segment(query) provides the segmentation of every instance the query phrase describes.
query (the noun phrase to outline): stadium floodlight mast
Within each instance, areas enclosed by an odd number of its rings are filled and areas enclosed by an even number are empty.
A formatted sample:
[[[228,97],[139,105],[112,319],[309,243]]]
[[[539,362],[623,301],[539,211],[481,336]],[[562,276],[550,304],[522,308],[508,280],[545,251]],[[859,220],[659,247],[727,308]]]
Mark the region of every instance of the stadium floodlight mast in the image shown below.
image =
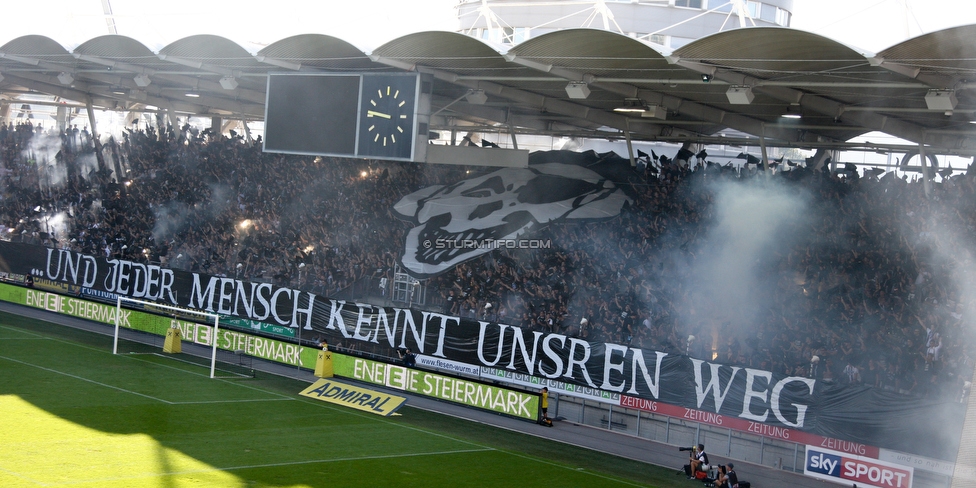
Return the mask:
[[[121,319],[122,303],[125,302],[140,305],[140,308],[158,309],[162,311],[167,311],[172,312],[176,315],[205,317],[213,320],[212,325],[213,328],[211,337],[212,347],[210,361],[210,378],[215,378],[219,321],[220,316],[209,312],[169,306],[152,302],[135,299],[121,296],[117,296],[113,346],[113,354],[118,354],[118,343]]]

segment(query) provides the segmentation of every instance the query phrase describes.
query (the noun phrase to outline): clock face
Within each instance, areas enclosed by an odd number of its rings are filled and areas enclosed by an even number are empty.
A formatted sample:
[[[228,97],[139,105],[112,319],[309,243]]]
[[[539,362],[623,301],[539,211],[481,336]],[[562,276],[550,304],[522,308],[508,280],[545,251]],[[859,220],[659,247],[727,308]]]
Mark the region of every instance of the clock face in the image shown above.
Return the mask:
[[[415,98],[416,94],[417,78],[413,76],[373,76],[365,75],[363,79],[360,115],[359,142],[358,155],[367,156],[406,159],[411,159],[414,140]]]

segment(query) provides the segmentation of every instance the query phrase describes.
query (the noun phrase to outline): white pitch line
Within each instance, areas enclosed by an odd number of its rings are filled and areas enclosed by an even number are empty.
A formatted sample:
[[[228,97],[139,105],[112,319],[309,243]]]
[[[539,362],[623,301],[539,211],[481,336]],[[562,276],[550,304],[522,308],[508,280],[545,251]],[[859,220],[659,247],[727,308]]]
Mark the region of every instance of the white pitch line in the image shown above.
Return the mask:
[[[0,329],[6,329],[34,336],[39,339],[60,343],[98,352],[105,352],[105,350],[61,339],[55,337],[47,336],[33,332],[12,327],[0,325]]]
[[[45,484],[41,482],[15,472],[0,467],[0,471],[1,471],[11,476],[24,480],[28,481],[40,486],[45,486]]]
[[[264,398],[262,399],[248,399],[226,400],[198,401],[188,401],[184,402],[180,401],[171,403],[175,405],[209,404],[236,403],[261,402],[278,401],[295,401],[295,398]]]
[[[174,370],[188,374],[205,378],[210,378],[209,373],[205,374],[192,371],[188,369],[179,368],[172,366],[143,359],[139,357],[144,355],[160,357],[168,360],[182,363],[201,368],[210,368],[207,366],[176,357],[168,356],[158,353],[152,352],[154,353],[130,353],[122,356],[128,359],[144,362],[156,366]]]
[[[219,378],[213,378],[219,381],[239,387],[273,395],[284,399],[295,400],[295,398],[275,392],[258,388],[248,385]],[[150,361],[134,356],[126,355],[124,357],[134,360],[143,362],[165,368],[171,369],[193,375],[209,378],[209,374],[198,373],[188,370]],[[200,366],[195,363],[165,356],[158,353],[152,353],[152,355],[163,357],[167,359],[177,360],[185,363]]]
[[[46,336],[32,332],[3,325],[0,325],[0,329],[5,329],[15,331],[34,336],[39,340],[48,340],[104,354],[109,354],[107,350],[88,346],[65,340]],[[294,400],[296,398],[291,397],[275,392],[258,388],[252,386],[217,378],[216,379],[239,387],[277,396],[283,399]],[[161,367],[209,378],[209,375],[197,373],[187,370],[145,360],[129,355],[120,355],[119,356],[130,359],[140,361]],[[151,353],[149,354],[165,357],[157,353]],[[197,364],[187,361],[181,361],[190,364]],[[176,358],[166,358],[170,360]]]
[[[410,453],[355,457],[322,459],[275,463],[221,467],[214,467],[207,469],[200,469],[166,472],[145,476],[137,476],[79,480],[65,483],[47,484],[47,486],[59,486],[89,483],[98,483],[136,479],[154,478],[164,476],[175,476],[202,473],[219,472],[263,468],[339,462],[385,459],[460,454],[479,452],[496,451],[492,448],[444,451],[420,453]]]
[[[201,470],[169,473],[165,473],[161,475],[186,474],[197,472],[208,472],[218,470],[246,469],[253,468],[316,463],[317,462],[330,462],[361,459],[375,459],[416,456],[472,452],[494,451],[498,449],[485,447],[478,449],[397,455],[327,460],[318,460],[288,463],[220,468],[215,468],[211,470]],[[385,419],[380,419],[388,424],[434,436],[448,439],[466,444],[478,446],[481,444],[456,438],[447,435],[429,431],[419,428],[389,421]],[[309,400],[310,404],[338,410],[347,410],[328,403],[314,402],[305,398],[293,398],[271,391],[227,381],[233,384],[258,391],[280,396],[284,399],[293,400]],[[500,452],[540,462],[540,463],[576,471],[571,467],[523,455],[502,449]],[[582,471],[592,476],[632,486],[644,486],[623,480],[609,477],[590,471]],[[123,356],[163,367],[177,370],[192,374],[198,374],[185,370],[144,360],[131,356]],[[104,352],[100,349],[89,347],[63,340],[51,339],[55,341],[87,349]],[[357,411],[345,412],[354,415],[362,415],[365,419],[368,415]],[[26,331],[20,331],[27,334],[36,335],[40,338],[49,339],[44,336]],[[18,330],[6,326],[0,325],[0,328]],[[108,385],[101,385],[125,391],[126,390]],[[265,400],[252,400],[255,401],[275,401],[275,398]],[[90,382],[101,384],[84,378],[77,378]],[[168,404],[182,404],[160,400]],[[214,403],[235,402],[233,401],[218,401]],[[0,356],[2,358],[17,362],[19,361]],[[26,363],[21,364],[47,369]],[[54,372],[74,376],[66,373],[50,370]],[[110,481],[115,479],[95,480],[98,481]],[[206,403],[204,402],[184,402],[188,403]],[[132,479],[130,478],[117,478],[121,479]],[[139,393],[129,392],[139,395]],[[77,482],[72,484],[82,483]]]
[[[483,448],[479,449],[473,449],[441,451],[418,453],[410,453],[368,456],[337,458],[276,463],[272,463],[253,465],[235,466],[216,468],[223,471],[240,470],[247,469],[311,464],[368,460],[402,458],[441,455],[461,454],[479,452],[497,451],[493,448]]]
[[[86,378],[34,364],[3,356],[0,356],[0,359],[3,359],[20,364],[36,368],[91,383],[104,387],[124,392],[161,402],[167,404],[173,404],[173,402],[154,397],[115,386],[110,385]]]

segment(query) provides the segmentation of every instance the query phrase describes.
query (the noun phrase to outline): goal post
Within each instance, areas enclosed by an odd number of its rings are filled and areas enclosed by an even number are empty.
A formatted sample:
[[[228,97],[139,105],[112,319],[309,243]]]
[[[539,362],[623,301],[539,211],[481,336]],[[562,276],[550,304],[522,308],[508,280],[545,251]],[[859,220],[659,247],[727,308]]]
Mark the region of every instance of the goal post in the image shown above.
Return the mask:
[[[118,349],[122,317],[123,304],[127,304],[125,308],[138,310],[157,315],[170,315],[175,319],[187,320],[212,326],[210,360],[210,378],[215,378],[218,345],[219,322],[220,316],[213,313],[165,305],[121,296],[117,296],[113,343],[113,354],[118,354]]]

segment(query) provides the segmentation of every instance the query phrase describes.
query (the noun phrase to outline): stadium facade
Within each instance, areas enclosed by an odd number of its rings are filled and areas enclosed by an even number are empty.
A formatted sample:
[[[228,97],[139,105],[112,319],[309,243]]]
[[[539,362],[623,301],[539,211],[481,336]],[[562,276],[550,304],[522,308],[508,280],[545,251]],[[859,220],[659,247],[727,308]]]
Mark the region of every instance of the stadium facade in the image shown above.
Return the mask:
[[[660,46],[663,50],[676,49],[705,36],[742,27],[789,27],[792,18],[793,0],[601,0],[562,0],[540,1],[512,0],[460,0],[457,9],[460,33],[503,46],[513,46],[542,35],[566,29],[589,28],[611,31]],[[613,151],[624,155],[628,151],[624,142],[595,139],[586,140],[523,136],[520,145],[538,150],[555,149],[592,149],[601,152]],[[680,144],[656,142],[636,142],[635,146],[642,150],[673,154],[680,148]],[[744,149],[713,146],[709,149],[714,156],[734,158]],[[494,134],[472,134],[475,139],[486,137],[499,140],[503,147],[508,147],[505,140]],[[725,129],[724,133],[732,138],[741,135],[738,131]],[[775,149],[771,154],[777,158],[782,153]]]
[[[564,29],[585,27],[609,30],[674,49],[707,35],[740,27],[752,26],[767,27],[789,27],[792,14],[793,0],[656,0],[582,0],[527,1],[523,0],[462,0],[457,8],[461,31],[475,37],[503,44],[516,44],[539,35]]]

